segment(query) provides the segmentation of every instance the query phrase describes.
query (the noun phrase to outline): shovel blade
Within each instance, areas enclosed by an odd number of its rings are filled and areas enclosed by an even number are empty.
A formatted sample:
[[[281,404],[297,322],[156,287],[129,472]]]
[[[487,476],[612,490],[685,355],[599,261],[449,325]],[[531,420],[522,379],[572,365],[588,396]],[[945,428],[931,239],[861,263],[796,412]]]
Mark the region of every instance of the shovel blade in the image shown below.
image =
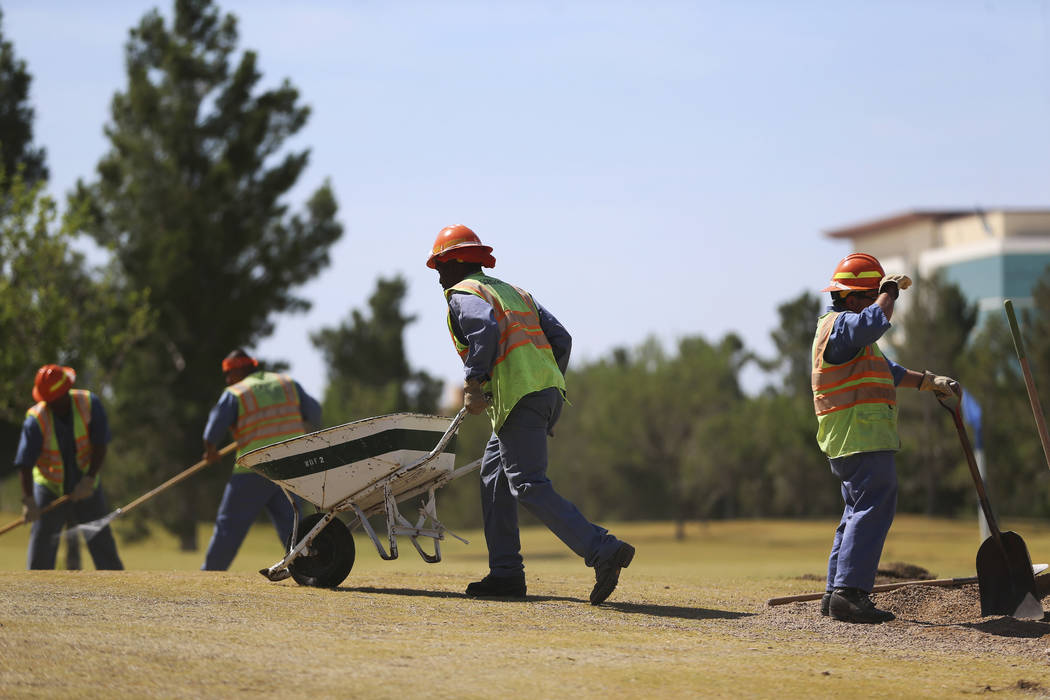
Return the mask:
[[[1044,611],[1038,597],[1030,557],[1023,539],[1014,531],[1001,532],[1001,546],[990,536],[979,548],[976,561],[982,616],[995,615],[1007,615],[1022,619],[1042,620]]]

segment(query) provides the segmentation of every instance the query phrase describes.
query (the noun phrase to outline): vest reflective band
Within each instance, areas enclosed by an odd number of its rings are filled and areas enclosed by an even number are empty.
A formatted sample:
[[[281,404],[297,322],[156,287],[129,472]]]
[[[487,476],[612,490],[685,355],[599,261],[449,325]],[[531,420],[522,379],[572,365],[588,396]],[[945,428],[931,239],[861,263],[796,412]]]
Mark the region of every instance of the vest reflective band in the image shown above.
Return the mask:
[[[483,391],[491,393],[494,399],[488,411],[494,431],[498,431],[509,413],[524,395],[555,386],[565,392],[564,378],[555,360],[548,340],[541,328],[536,304],[529,293],[483,273],[474,273],[446,291],[446,300],[455,292],[464,292],[476,295],[491,305],[499,331],[499,344],[491,372],[491,380],[483,385]],[[466,359],[469,348],[454,335],[450,310],[448,318],[449,331],[457,351],[462,359]]]
[[[28,410],[26,415],[35,419],[43,437],[41,451],[33,470],[33,482],[42,485],[56,495],[62,495],[64,480],[64,462],[59,447],[54,424],[53,413],[45,402],[39,402]],[[90,391],[70,389],[70,393],[77,468],[82,472],[86,472],[90,469],[91,447],[89,433],[91,413],[91,395]]]
[[[818,422],[817,442],[826,455],[833,458],[863,452],[900,449],[900,442],[897,430],[896,392],[893,377],[885,357],[875,343],[864,347],[853,359],[841,364],[831,364],[824,360],[824,355],[838,312],[830,312],[820,318],[813,345],[811,382],[814,398],[814,407]]]
[[[298,392],[292,379],[286,375],[260,371],[252,374],[227,388],[239,401],[239,413],[237,422],[233,429],[233,435],[239,446],[236,453],[238,458],[248,451],[301,435],[305,432],[301,414]],[[252,471],[240,466],[234,468],[235,473]]]

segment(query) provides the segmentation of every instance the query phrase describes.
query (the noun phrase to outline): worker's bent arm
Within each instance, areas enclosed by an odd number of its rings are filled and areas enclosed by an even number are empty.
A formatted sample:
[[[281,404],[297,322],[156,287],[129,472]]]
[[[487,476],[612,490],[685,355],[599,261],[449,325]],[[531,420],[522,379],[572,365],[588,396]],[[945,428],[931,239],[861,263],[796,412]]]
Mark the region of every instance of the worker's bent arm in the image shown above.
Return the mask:
[[[107,445],[102,444],[100,445],[92,445],[90,464],[87,474],[88,476],[93,477],[97,476],[102,467],[103,462],[107,453]]]
[[[27,467],[23,467],[20,471],[22,492],[24,497],[33,498],[33,486],[32,473],[33,467],[29,466]]]
[[[210,463],[219,460],[220,456],[217,448],[215,444],[205,440],[204,443],[204,452],[202,459]]]
[[[900,387],[914,388],[918,390],[923,378],[923,373],[908,369],[898,385]]]

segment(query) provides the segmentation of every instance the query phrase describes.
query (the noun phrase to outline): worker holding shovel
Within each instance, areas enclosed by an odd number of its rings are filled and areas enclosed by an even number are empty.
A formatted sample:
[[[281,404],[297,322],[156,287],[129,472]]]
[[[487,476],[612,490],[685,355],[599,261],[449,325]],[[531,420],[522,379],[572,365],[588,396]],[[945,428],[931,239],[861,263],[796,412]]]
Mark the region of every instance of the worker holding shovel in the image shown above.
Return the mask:
[[[87,522],[105,515],[108,509],[99,478],[110,437],[107,415],[98,396],[89,391],[73,389],[76,374],[72,368],[51,364],[39,368],[31,395],[38,402],[27,411],[14,463],[21,471],[24,522],[32,522],[27,558],[28,569],[54,569],[60,533],[71,509],[77,523]],[[123,566],[110,528],[106,526],[86,542],[97,570],[122,570]]]
[[[896,512],[897,484],[894,454],[901,446],[897,430],[896,386],[932,391],[940,398],[958,392],[958,384],[949,377],[906,369],[885,357],[876,342],[889,328],[897,294],[912,284],[907,275],[886,275],[879,261],[871,255],[856,252],[845,257],[836,267],[830,285],[821,291],[831,292],[832,306],[819,318],[812,353],[812,386],[818,423],[817,442],[829,459],[831,471],[840,481],[845,507],[833,541],[829,561],[826,590],[821,603],[821,613],[846,622],[879,623],[894,619],[893,613],[876,608],[869,597],[885,540]]]
[[[466,587],[468,597],[526,598],[526,587],[518,527],[517,504],[525,506],[595,571],[595,583],[589,597],[594,606],[605,601],[617,585],[621,569],[629,566],[635,549],[586,519],[573,504],[558,494],[547,477],[547,439],[559,417],[564,399],[564,374],[569,358],[572,338],[563,326],[525,291],[482,273],[482,267],[495,267],[492,247],[484,246],[476,234],[466,226],[456,225],[440,230],[426,265],[436,270],[448,304],[448,325],[455,346],[465,364],[464,407],[472,414],[488,413],[493,429],[480,467],[484,530],[489,553],[489,574]]]
[[[256,360],[240,348],[230,353],[222,362],[222,369],[227,387],[211,411],[203,434],[204,446],[203,461],[214,462],[220,458],[219,446],[228,430],[232,430],[237,446],[236,456],[319,428],[321,423],[321,406],[287,375],[263,371]],[[245,467],[236,466],[225,488],[202,570],[225,571],[232,562],[250,527],[262,509],[266,509],[276,529],[283,546],[287,546],[292,533],[294,518],[293,507],[277,484]]]

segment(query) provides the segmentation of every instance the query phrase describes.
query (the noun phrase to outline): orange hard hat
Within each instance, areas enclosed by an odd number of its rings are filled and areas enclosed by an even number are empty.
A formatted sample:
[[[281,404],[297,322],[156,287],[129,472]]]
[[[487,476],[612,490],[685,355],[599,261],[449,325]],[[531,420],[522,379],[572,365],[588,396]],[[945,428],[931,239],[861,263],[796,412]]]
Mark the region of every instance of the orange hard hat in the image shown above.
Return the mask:
[[[495,259],[491,254],[493,248],[483,245],[479,237],[469,228],[463,225],[454,225],[443,228],[437,235],[430,255],[427,261],[427,266],[434,269],[437,263],[455,259],[462,262],[478,263],[486,267],[491,268],[495,266]]]
[[[877,290],[885,273],[880,263],[874,256],[864,253],[852,253],[843,258],[836,267],[829,286],[820,291],[824,292]]]
[[[32,392],[33,397],[36,401],[50,402],[62,397],[70,390],[76,380],[76,373],[72,368],[53,364],[43,366],[37,371]]]

